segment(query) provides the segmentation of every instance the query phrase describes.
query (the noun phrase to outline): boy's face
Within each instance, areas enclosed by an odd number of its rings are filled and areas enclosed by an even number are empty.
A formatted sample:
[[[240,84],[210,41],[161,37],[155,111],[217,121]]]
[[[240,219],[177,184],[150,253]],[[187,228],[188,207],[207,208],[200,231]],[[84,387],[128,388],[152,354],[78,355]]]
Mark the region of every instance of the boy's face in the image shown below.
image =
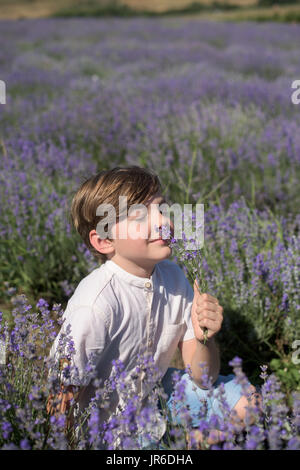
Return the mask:
[[[139,210],[129,211],[128,217],[117,223],[113,227],[111,243],[114,249],[109,255],[108,258],[113,260],[122,266],[126,267],[134,264],[151,271],[157,262],[167,258],[171,255],[172,249],[170,248],[168,240],[156,240],[164,236],[161,230],[161,226],[170,227],[171,235],[174,231],[174,226],[172,221],[169,217],[165,217],[159,207],[159,205],[166,202],[159,192],[144,203],[145,211]]]

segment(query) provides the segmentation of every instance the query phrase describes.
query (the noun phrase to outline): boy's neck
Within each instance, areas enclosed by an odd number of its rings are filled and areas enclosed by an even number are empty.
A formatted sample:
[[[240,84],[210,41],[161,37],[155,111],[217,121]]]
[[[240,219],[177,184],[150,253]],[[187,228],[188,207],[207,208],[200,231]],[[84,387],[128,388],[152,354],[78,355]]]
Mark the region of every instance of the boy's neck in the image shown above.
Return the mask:
[[[117,255],[114,255],[110,260],[117,264],[119,266],[126,271],[138,277],[145,278],[150,278],[154,270],[156,263],[154,262],[150,262],[149,260],[150,265],[144,266],[138,265],[130,260],[126,259],[123,258]]]

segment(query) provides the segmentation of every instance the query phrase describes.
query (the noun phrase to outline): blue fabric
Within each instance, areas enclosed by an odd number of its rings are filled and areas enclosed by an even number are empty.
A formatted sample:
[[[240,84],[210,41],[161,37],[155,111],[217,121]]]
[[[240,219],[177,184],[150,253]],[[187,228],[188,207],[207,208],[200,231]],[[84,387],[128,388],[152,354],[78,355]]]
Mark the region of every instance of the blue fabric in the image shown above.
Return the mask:
[[[183,370],[173,368],[169,368],[162,380],[164,390],[168,396],[166,404],[171,416],[173,424],[184,424],[180,416],[180,410],[182,406],[189,407],[189,415],[192,418],[191,423],[193,427],[198,427],[201,420],[209,421],[212,415],[215,414],[222,418],[224,417],[220,404],[220,395],[218,395],[219,385],[223,382],[225,395],[224,397],[231,411],[242,396],[242,386],[234,382],[235,375],[231,374],[226,376],[220,375],[217,380],[213,385],[213,394],[210,398],[208,395],[209,390],[202,389],[195,384],[187,373]],[[185,399],[178,404],[174,398],[174,386],[172,382],[172,374],[177,370],[181,376],[180,381],[184,385]]]
[[[212,397],[208,396],[209,390],[202,389],[195,384],[187,373],[183,370],[175,368],[168,368],[166,373],[161,382],[164,390],[167,395],[166,404],[171,422],[176,425],[182,425],[186,424],[184,416],[180,417],[180,413],[183,407],[189,408],[188,414],[191,418],[191,427],[197,428],[202,420],[208,422],[213,415],[218,415],[221,419],[224,418],[221,406],[219,388],[220,384],[224,383],[224,392],[223,399],[228,406],[230,412],[236,405],[243,394],[241,385],[234,382],[235,374],[230,374],[226,376],[220,374],[213,386],[213,392]],[[172,375],[176,370],[180,375],[179,385],[182,383],[185,397],[177,403],[174,394],[174,387]],[[145,441],[142,437],[140,444],[142,449],[153,449],[164,450],[165,448],[159,444],[161,442]],[[258,387],[256,391],[260,391]]]

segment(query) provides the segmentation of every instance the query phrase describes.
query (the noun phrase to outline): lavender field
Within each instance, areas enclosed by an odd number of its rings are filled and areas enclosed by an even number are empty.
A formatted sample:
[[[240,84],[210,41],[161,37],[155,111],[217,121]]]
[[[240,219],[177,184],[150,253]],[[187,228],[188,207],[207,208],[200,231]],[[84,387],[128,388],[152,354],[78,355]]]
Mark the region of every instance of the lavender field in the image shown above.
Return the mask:
[[[300,449],[300,367],[293,357],[295,341],[300,339],[299,254],[300,194],[300,107],[291,102],[291,83],[300,77],[299,45],[300,24],[211,23],[182,19],[112,19],[1,21],[0,76],[7,86],[6,105],[0,105],[1,205],[0,225],[1,235],[0,255],[2,326],[1,335],[9,337],[7,367],[0,368],[0,448],[69,448],[63,432],[64,421],[53,421],[54,434],[50,434],[44,404],[48,391],[43,360],[58,330],[59,314],[81,279],[97,265],[71,226],[69,215],[70,201],[79,184],[93,173],[119,165],[134,164],[154,169],[160,178],[170,203],[205,203],[205,250],[200,260],[180,246],[174,250],[173,259],[181,265],[192,283],[191,274],[201,270],[211,292],[224,308],[224,321],[218,339],[221,351],[221,374],[232,373],[232,366],[240,367],[237,357],[241,358],[244,371],[251,382],[262,387],[265,411],[264,422],[257,418],[240,440],[234,440],[229,424],[224,423],[224,449]],[[97,414],[96,410],[90,415],[90,440],[79,443],[76,448],[97,448]],[[123,430],[120,448],[134,448],[132,437],[134,429],[117,420],[114,427]],[[109,428],[104,436],[111,448],[115,448],[113,430]],[[137,408],[131,403],[127,418],[137,416]],[[183,448],[182,431],[177,436],[176,448]]]

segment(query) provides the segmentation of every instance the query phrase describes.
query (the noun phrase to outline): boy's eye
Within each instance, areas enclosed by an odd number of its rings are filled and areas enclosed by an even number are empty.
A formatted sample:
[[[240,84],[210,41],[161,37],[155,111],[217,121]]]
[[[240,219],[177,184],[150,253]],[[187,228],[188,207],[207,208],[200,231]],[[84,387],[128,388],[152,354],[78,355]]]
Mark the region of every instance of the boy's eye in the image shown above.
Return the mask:
[[[140,216],[140,211],[138,211],[139,213],[135,215],[133,215],[134,220],[137,221],[141,221],[146,219],[148,214],[141,214]],[[160,213],[162,214],[164,213],[162,209],[158,208]]]
[[[134,220],[144,220],[146,217],[148,215],[140,211],[138,211],[138,213],[134,216]]]

